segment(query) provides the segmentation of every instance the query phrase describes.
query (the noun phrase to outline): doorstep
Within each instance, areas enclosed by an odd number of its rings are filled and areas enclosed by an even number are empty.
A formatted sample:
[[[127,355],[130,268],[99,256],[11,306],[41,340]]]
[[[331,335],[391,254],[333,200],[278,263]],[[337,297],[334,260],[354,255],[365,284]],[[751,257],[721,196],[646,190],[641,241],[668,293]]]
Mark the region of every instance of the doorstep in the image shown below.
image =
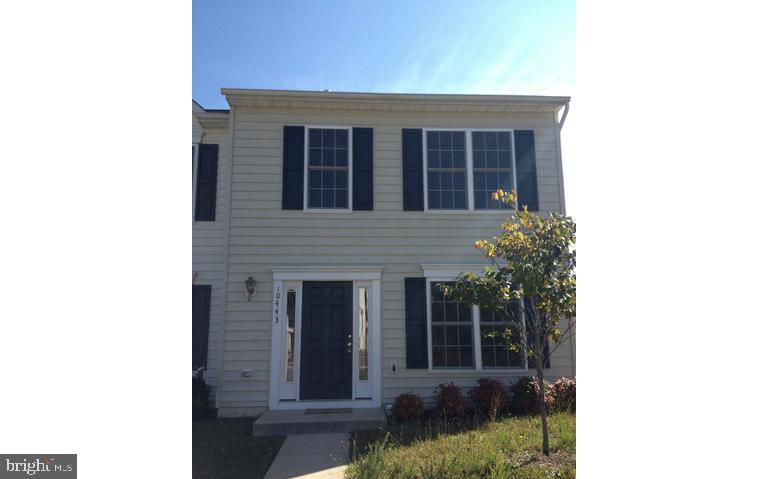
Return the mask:
[[[381,427],[386,420],[383,408],[367,408],[353,409],[345,409],[323,410],[314,409],[298,410],[271,410],[266,412],[253,422],[252,433],[255,436],[286,435],[322,433],[346,433],[358,430],[373,429]]]

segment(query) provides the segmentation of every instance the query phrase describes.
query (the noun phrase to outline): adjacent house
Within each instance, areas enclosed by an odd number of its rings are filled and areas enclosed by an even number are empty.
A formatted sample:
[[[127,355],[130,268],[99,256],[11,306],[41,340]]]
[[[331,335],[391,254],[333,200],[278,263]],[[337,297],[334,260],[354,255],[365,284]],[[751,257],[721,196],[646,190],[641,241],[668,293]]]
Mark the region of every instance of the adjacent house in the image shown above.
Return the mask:
[[[569,97],[482,95],[384,94],[223,89],[230,111],[205,110],[193,103],[193,367],[205,366],[219,416],[254,415],[267,409],[368,408],[391,403],[398,394],[412,391],[428,399],[437,385],[448,381],[469,388],[481,377],[496,377],[508,381],[529,373],[526,360],[484,334],[501,326],[497,319],[475,306],[446,300],[435,286],[465,271],[480,271],[485,264],[473,241],[495,235],[507,211],[489,195],[498,188],[518,190],[520,204],[542,213],[565,210],[560,137]],[[569,341],[554,352],[547,370],[550,377],[575,376],[575,345]]]

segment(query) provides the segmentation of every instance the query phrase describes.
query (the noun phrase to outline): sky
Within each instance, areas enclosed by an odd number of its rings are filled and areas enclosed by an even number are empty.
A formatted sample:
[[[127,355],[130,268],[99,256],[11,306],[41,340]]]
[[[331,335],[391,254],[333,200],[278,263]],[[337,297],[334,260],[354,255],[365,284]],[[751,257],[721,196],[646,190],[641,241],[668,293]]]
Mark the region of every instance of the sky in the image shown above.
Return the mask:
[[[205,108],[228,108],[220,88],[249,88],[370,92],[516,94],[573,96],[575,89],[575,1],[479,0],[407,0],[265,1],[194,0],[193,5],[193,98]],[[567,129],[563,130],[564,171],[568,190]]]
[[[220,88],[252,88],[413,93],[474,93],[570,95],[575,83],[575,1],[423,1],[419,0],[397,1],[234,1],[195,0],[193,4],[193,97],[205,108],[227,108]]]

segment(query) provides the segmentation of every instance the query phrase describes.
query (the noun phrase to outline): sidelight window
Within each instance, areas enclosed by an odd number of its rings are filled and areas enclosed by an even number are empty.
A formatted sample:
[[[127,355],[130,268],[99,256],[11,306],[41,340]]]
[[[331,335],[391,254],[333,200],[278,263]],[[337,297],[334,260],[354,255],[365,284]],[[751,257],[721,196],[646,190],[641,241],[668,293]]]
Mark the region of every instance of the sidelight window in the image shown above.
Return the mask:
[[[293,382],[294,374],[295,341],[296,319],[296,292],[293,290],[289,290],[287,294],[286,305],[286,314],[287,318],[286,325],[286,353],[285,382]]]

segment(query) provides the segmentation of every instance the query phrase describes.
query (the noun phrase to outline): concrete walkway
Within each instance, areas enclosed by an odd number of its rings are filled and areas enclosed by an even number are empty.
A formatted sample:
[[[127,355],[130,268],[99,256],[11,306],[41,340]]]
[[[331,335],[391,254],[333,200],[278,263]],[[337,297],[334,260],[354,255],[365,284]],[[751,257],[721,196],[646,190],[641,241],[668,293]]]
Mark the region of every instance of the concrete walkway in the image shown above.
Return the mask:
[[[291,478],[312,479],[342,479],[349,460],[348,451],[348,433],[321,433],[319,434],[306,434],[288,435],[283,445],[267,473],[264,479],[287,479]]]

